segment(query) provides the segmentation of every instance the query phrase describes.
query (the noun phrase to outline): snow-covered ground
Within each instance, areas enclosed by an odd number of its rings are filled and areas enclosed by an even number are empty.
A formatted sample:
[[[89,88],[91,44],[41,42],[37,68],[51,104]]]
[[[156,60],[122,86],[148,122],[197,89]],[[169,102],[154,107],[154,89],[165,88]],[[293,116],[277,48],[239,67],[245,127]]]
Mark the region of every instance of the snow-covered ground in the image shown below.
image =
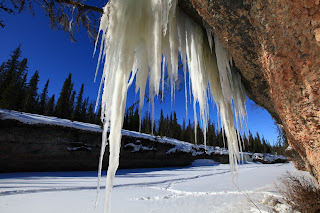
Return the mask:
[[[272,195],[277,197],[279,195],[273,183],[278,181],[278,177],[288,171],[297,171],[291,163],[281,164],[265,164],[251,163],[240,166],[238,176],[237,186],[232,186],[232,179],[229,164],[219,164],[209,160],[197,160],[192,166],[177,168],[143,169],[118,170],[112,194],[112,205],[111,212],[118,213],[129,213],[133,212],[142,213],[181,213],[232,212],[259,212],[257,205],[261,212],[271,212],[271,208],[261,203],[265,198]],[[94,212],[94,206],[96,195],[97,172],[51,172],[49,173],[16,173],[0,174],[0,212],[7,213],[44,213],[70,212],[85,213]],[[103,204],[104,190],[101,189],[97,212],[103,212]]]

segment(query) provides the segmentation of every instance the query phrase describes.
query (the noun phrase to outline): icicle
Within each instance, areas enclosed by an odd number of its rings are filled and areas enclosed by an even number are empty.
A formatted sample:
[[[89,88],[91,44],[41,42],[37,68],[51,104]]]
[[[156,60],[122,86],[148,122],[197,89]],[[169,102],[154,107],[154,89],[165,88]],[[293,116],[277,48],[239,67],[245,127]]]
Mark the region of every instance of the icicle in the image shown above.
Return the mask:
[[[69,32],[73,31],[72,30],[72,26],[73,18],[75,8],[73,5],[71,12],[72,13],[71,16],[71,20],[69,22]]]
[[[140,120],[147,83],[149,80],[149,96],[152,112],[152,131],[154,124],[154,97],[159,95],[161,82],[162,92],[162,100],[164,93],[164,73],[166,67],[171,89],[171,99],[175,96],[175,85],[178,78],[178,60],[180,52],[185,81],[186,111],[188,102],[187,92],[189,88],[190,103],[193,98],[195,129],[197,125],[197,103],[199,107],[200,125],[205,137],[205,144],[209,110],[208,105],[209,95],[216,104],[221,126],[226,135],[229,149],[230,163],[232,171],[237,169],[236,164],[240,161],[239,152],[240,138],[239,134],[243,134],[243,128],[246,124],[246,113],[245,104],[246,98],[239,74],[232,70],[232,59],[230,55],[222,46],[216,35],[212,40],[212,29],[207,27],[206,33],[177,7],[177,0],[137,0],[133,1],[125,0],[112,0],[105,6],[99,29],[102,34],[97,69],[98,71],[100,62],[104,59],[104,67],[101,81],[104,85],[101,104],[104,129],[98,176],[100,181],[103,157],[107,141],[106,134],[110,126],[109,143],[110,153],[106,187],[105,212],[110,212],[110,195],[116,170],[118,169],[121,137],[121,131],[125,110],[128,87],[135,81],[135,90],[139,95],[140,100],[139,107]],[[189,74],[189,86],[187,86],[187,70]]]
[[[161,99],[162,103],[164,99],[164,84],[165,78],[164,80],[165,76],[164,77],[165,72],[166,62],[165,57],[163,57],[162,64],[162,83],[161,81],[162,87],[162,94]]]

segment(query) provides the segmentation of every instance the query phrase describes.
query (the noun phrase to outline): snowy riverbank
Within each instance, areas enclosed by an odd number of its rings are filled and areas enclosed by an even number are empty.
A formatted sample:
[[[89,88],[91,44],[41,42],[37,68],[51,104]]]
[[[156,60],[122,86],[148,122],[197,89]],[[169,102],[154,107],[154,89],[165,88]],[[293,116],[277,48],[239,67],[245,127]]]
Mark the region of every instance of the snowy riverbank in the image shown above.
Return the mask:
[[[121,213],[147,213],[151,212],[158,213],[164,213],[225,212],[260,212],[245,196],[249,196],[262,212],[270,212],[271,208],[262,202],[266,196],[279,196],[273,182],[278,182],[277,178],[287,171],[292,171],[307,174],[296,170],[291,163],[281,164],[262,164],[252,163],[239,166],[239,189],[232,186],[232,180],[229,164],[219,164],[209,160],[197,160],[192,166],[175,168],[147,169],[136,169],[118,170],[112,195],[112,212]],[[96,172],[49,172],[45,173],[0,173],[0,212],[13,213],[23,212],[42,213],[71,212],[86,213],[93,212],[96,193],[96,186],[97,176]],[[102,188],[97,212],[102,212],[104,192]],[[281,212],[286,212],[283,205]],[[102,184],[106,182],[103,177]]]
[[[51,157],[58,161],[64,154],[63,161],[59,167],[50,169],[45,165],[41,170],[31,170],[26,168],[26,162],[22,160],[24,165],[15,165],[5,170],[9,161],[8,159],[2,159],[2,163],[6,164],[2,166],[3,171],[43,171],[47,168],[50,171],[73,170],[78,170],[81,168],[73,168],[74,162],[69,166],[67,166],[66,159],[71,156],[71,160],[78,159],[97,159],[100,152],[101,136],[102,130],[99,125],[91,124],[53,117],[14,111],[10,110],[0,109],[0,125],[2,121],[4,128],[0,138],[0,142],[4,142],[8,150],[3,150],[3,152],[14,154],[14,158],[9,162],[17,161],[17,156],[23,155],[23,159],[42,159],[38,155],[45,154],[49,149]],[[196,145],[175,139],[165,137],[153,136],[147,134],[125,130],[121,131],[123,137],[121,154],[126,157],[127,161],[125,163],[120,157],[120,166],[127,168],[147,167],[154,166],[178,166],[187,165],[197,158],[207,158],[224,163],[228,163],[229,157],[229,152],[226,148],[208,146],[200,145]],[[243,153],[245,161],[250,161],[254,160],[265,163],[285,162],[287,159],[283,156],[268,155],[249,153]],[[81,163],[83,169],[88,170],[96,169],[97,162],[88,165],[87,161]],[[166,159],[172,157],[175,159],[184,158],[181,162],[174,163],[166,162]],[[19,144],[22,153],[13,153],[16,149],[16,145],[10,149],[11,144]],[[143,153],[143,157],[138,157],[139,162],[133,163],[132,157],[136,158],[138,153]],[[149,166],[145,163],[139,164],[144,158],[145,162],[152,160]],[[16,125],[19,123],[10,124],[10,121],[18,122],[22,125]],[[40,163],[40,161],[35,162],[30,162],[30,164]],[[161,161],[157,164],[153,165],[157,160]],[[43,148],[46,143],[47,149]],[[40,148],[37,144],[41,144]],[[14,140],[12,135],[15,135]]]

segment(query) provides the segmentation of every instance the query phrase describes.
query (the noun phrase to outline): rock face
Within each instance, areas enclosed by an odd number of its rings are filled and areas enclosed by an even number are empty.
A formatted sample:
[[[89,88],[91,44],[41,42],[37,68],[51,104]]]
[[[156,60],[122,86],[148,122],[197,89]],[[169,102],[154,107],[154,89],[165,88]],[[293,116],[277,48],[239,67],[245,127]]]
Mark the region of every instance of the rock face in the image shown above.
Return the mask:
[[[218,35],[221,42],[233,57],[235,65],[242,75],[242,80],[248,96],[258,104],[266,109],[278,123],[283,125],[288,137],[289,143],[299,154],[306,163],[307,170],[320,182],[320,49],[320,9],[319,0],[281,1],[267,0],[179,0],[179,6],[199,24],[203,25],[203,21],[213,28],[214,33]]]
[[[32,172],[55,171],[82,171],[97,170],[101,146],[101,132],[84,130],[61,126],[42,124],[28,124],[22,123],[16,120],[0,120],[0,172]],[[175,147],[175,145],[148,139],[148,137],[136,137],[123,135],[121,143],[120,168],[146,168],[169,167],[179,167],[189,165],[196,159],[201,159],[205,158],[214,160],[218,162],[225,163],[229,163],[229,156],[226,154],[209,154],[211,155],[202,154],[194,156],[189,152],[178,151],[173,153],[166,153],[171,149]],[[108,165],[109,148],[107,147],[103,164],[103,169],[107,169]]]
[[[306,163],[296,151],[289,146],[285,151],[285,155],[292,161],[295,167],[299,170],[307,171]]]

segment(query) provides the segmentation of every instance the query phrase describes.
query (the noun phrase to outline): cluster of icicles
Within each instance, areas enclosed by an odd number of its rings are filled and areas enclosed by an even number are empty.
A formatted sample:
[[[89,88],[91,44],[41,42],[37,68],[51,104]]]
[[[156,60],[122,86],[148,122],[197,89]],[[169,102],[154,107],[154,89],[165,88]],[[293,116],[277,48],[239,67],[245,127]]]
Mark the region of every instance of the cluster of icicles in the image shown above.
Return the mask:
[[[243,134],[243,130],[246,123],[246,112],[245,105],[246,97],[239,74],[231,69],[232,58],[220,43],[217,36],[213,35],[211,28],[207,28],[206,32],[182,12],[177,6],[177,0],[111,0],[104,8],[104,13],[101,19],[99,32],[102,31],[100,52],[98,65],[104,59],[103,75],[100,84],[104,84],[102,99],[102,116],[104,127],[99,168],[98,189],[100,184],[102,161],[107,143],[107,133],[110,129],[109,140],[110,151],[106,185],[105,204],[105,212],[110,212],[110,196],[115,175],[119,162],[121,135],[126,104],[127,92],[135,77],[135,92],[139,92],[140,104],[140,116],[143,105],[147,81],[149,85],[149,97],[152,108],[152,118],[154,118],[154,99],[164,87],[164,76],[168,75],[171,87],[171,96],[174,97],[175,83],[178,78],[178,68],[179,56],[183,64],[183,69],[185,80],[185,93],[187,102],[187,90],[193,98],[194,120],[197,124],[196,104],[199,104],[201,126],[205,138],[209,109],[209,96],[216,105],[221,126],[227,137],[231,170],[237,169],[236,164],[240,161],[239,146],[241,150],[241,142],[239,134]],[[187,86],[186,75],[187,70],[189,74],[189,85]]]

